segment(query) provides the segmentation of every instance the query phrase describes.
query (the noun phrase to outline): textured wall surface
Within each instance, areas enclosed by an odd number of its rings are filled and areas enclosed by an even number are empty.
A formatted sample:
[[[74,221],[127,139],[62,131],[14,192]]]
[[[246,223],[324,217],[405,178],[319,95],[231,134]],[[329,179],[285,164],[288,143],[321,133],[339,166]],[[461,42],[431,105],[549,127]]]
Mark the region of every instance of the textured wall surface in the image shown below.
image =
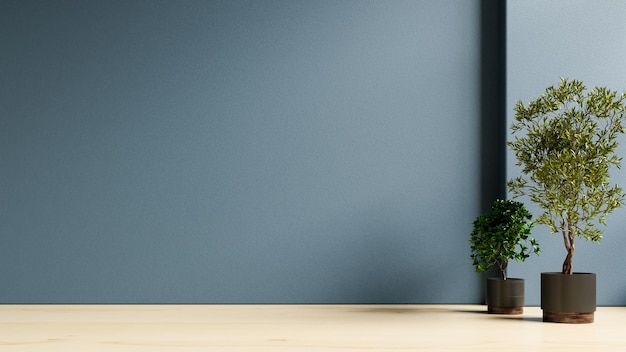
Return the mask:
[[[558,83],[560,77],[582,80],[588,88],[602,85],[621,92],[626,91],[626,71],[624,65],[626,54],[626,23],[623,18],[626,8],[626,3],[619,1],[545,1],[533,0],[529,1],[508,1],[507,13],[507,91],[508,121],[512,123],[514,103],[519,100],[527,102],[536,98],[549,86]],[[604,237],[600,244],[578,240],[574,257],[574,271],[595,272],[597,276],[597,304],[602,305],[626,305],[626,262],[623,251],[626,246],[626,208],[621,208],[607,218],[608,226],[604,228]],[[546,271],[560,271],[566,252],[560,234],[551,234],[545,226],[534,229],[534,235],[541,243],[543,251],[541,257],[532,257],[525,263],[511,265],[511,275],[525,278],[527,304],[540,305],[540,273]],[[509,152],[507,163],[509,178],[518,174],[513,153]],[[614,180],[624,188],[626,184],[626,168],[613,173]],[[626,157],[626,138],[621,138],[620,153]],[[534,214],[539,214],[541,210],[534,208]]]
[[[469,260],[469,227],[480,209],[481,48],[480,1],[156,1],[29,1],[5,0],[0,2],[0,171],[0,302],[135,303],[479,303],[482,285]]]

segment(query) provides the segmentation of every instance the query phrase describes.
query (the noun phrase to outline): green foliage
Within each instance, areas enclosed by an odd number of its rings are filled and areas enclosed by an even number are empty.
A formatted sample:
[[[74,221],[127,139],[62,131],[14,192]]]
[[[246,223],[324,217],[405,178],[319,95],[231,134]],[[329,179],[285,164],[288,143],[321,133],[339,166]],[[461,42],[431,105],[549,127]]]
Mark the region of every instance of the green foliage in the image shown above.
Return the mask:
[[[471,249],[471,258],[477,272],[485,272],[497,266],[503,279],[506,279],[506,270],[509,260],[513,259],[522,262],[532,253],[539,254],[541,249],[535,239],[529,237],[533,227],[532,216],[522,203],[510,200],[495,200],[489,213],[479,215],[473,224],[474,227],[470,237]],[[530,248],[525,245],[530,243]]]
[[[621,160],[616,153],[618,136],[625,132],[624,122],[626,115],[626,95],[622,95],[603,87],[597,87],[586,93],[582,81],[561,79],[559,86],[547,87],[546,92],[527,105],[519,101],[515,106],[515,120],[512,126],[513,135],[520,134],[506,144],[513,150],[524,175],[511,180],[506,184],[515,197],[526,195],[544,210],[535,223],[548,226],[553,233],[561,232],[564,237],[569,260],[573,251],[573,239],[578,236],[599,243],[603,233],[596,227],[597,223],[606,225],[606,215],[623,205],[624,195],[622,188],[611,184],[609,171],[612,166],[619,168]]]

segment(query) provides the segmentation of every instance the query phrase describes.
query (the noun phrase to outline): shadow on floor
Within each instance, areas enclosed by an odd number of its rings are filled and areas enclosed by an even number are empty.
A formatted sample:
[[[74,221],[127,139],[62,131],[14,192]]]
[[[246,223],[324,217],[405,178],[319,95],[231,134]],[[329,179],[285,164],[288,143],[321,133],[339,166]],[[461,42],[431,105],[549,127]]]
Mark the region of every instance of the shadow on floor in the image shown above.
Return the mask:
[[[522,315],[516,316],[509,316],[493,314],[490,316],[493,316],[495,320],[496,319],[505,320],[513,320],[518,321],[522,320],[523,321],[536,322],[543,323],[543,319],[540,317],[527,317]]]
[[[407,306],[406,308],[393,305],[388,306],[390,307],[383,306],[371,307],[365,307],[362,309],[356,309],[355,312],[364,313],[384,313],[397,314],[418,313],[428,311],[432,311],[436,309],[432,309],[412,308]]]
[[[542,317],[530,317],[523,314],[517,315],[495,314],[489,314],[486,309],[483,310],[452,310],[455,312],[462,313],[475,314],[479,314],[491,317],[494,319],[507,320],[513,320],[517,321],[521,320],[535,322],[543,322]]]
[[[475,314],[488,315],[486,308],[483,310],[452,310],[453,312],[466,313],[471,313]]]

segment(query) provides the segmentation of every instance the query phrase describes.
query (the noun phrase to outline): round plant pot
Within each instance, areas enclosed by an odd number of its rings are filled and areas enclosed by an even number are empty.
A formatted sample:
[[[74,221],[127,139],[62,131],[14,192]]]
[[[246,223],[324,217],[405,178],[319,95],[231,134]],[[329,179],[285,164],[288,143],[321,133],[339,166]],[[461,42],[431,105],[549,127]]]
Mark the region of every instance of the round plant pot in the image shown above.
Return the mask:
[[[493,314],[522,314],[524,305],[524,280],[517,278],[508,278],[506,281],[499,278],[487,278],[487,296],[486,300],[488,308],[488,313]]]
[[[559,272],[545,272],[541,274],[541,307],[543,311],[543,322],[570,323],[577,324],[584,323],[593,323],[596,309],[596,274],[592,273],[574,273],[571,275],[565,275]]]

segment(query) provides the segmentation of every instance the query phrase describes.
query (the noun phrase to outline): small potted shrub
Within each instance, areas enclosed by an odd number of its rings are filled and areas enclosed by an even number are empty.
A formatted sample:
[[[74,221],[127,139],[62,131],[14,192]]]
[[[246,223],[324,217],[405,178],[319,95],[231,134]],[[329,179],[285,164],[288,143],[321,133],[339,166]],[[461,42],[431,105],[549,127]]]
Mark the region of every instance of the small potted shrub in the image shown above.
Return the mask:
[[[571,323],[593,323],[596,307],[596,277],[594,273],[574,272],[573,265],[576,237],[599,243],[603,232],[597,228],[598,224],[606,225],[606,216],[623,205],[624,192],[618,185],[610,183],[610,171],[612,167],[619,168],[621,159],[617,156],[618,137],[625,132],[624,122],[626,118],[626,95],[620,94],[603,87],[597,87],[586,93],[582,81],[562,79],[557,87],[551,86],[535,100],[527,104],[518,101],[515,107],[515,120],[512,126],[513,134],[522,134],[506,144],[514,151],[523,175],[509,180],[507,185],[514,197],[525,196],[542,208],[543,212],[537,219],[535,223],[545,225],[554,233],[561,234],[566,253],[561,272],[541,273],[541,303],[544,321]]]
[[[536,240],[530,237],[531,231],[533,227],[531,214],[522,203],[510,200],[495,200],[492,206],[491,212],[479,215],[473,223],[473,230],[470,237],[471,251],[471,258],[477,272],[485,272],[496,269],[499,273],[499,277],[487,278],[487,295],[486,299],[489,313],[500,314],[523,314],[524,298],[524,280],[519,278],[507,278],[507,271],[508,261],[512,259],[522,262],[529,257],[531,253],[540,254],[540,249]]]

